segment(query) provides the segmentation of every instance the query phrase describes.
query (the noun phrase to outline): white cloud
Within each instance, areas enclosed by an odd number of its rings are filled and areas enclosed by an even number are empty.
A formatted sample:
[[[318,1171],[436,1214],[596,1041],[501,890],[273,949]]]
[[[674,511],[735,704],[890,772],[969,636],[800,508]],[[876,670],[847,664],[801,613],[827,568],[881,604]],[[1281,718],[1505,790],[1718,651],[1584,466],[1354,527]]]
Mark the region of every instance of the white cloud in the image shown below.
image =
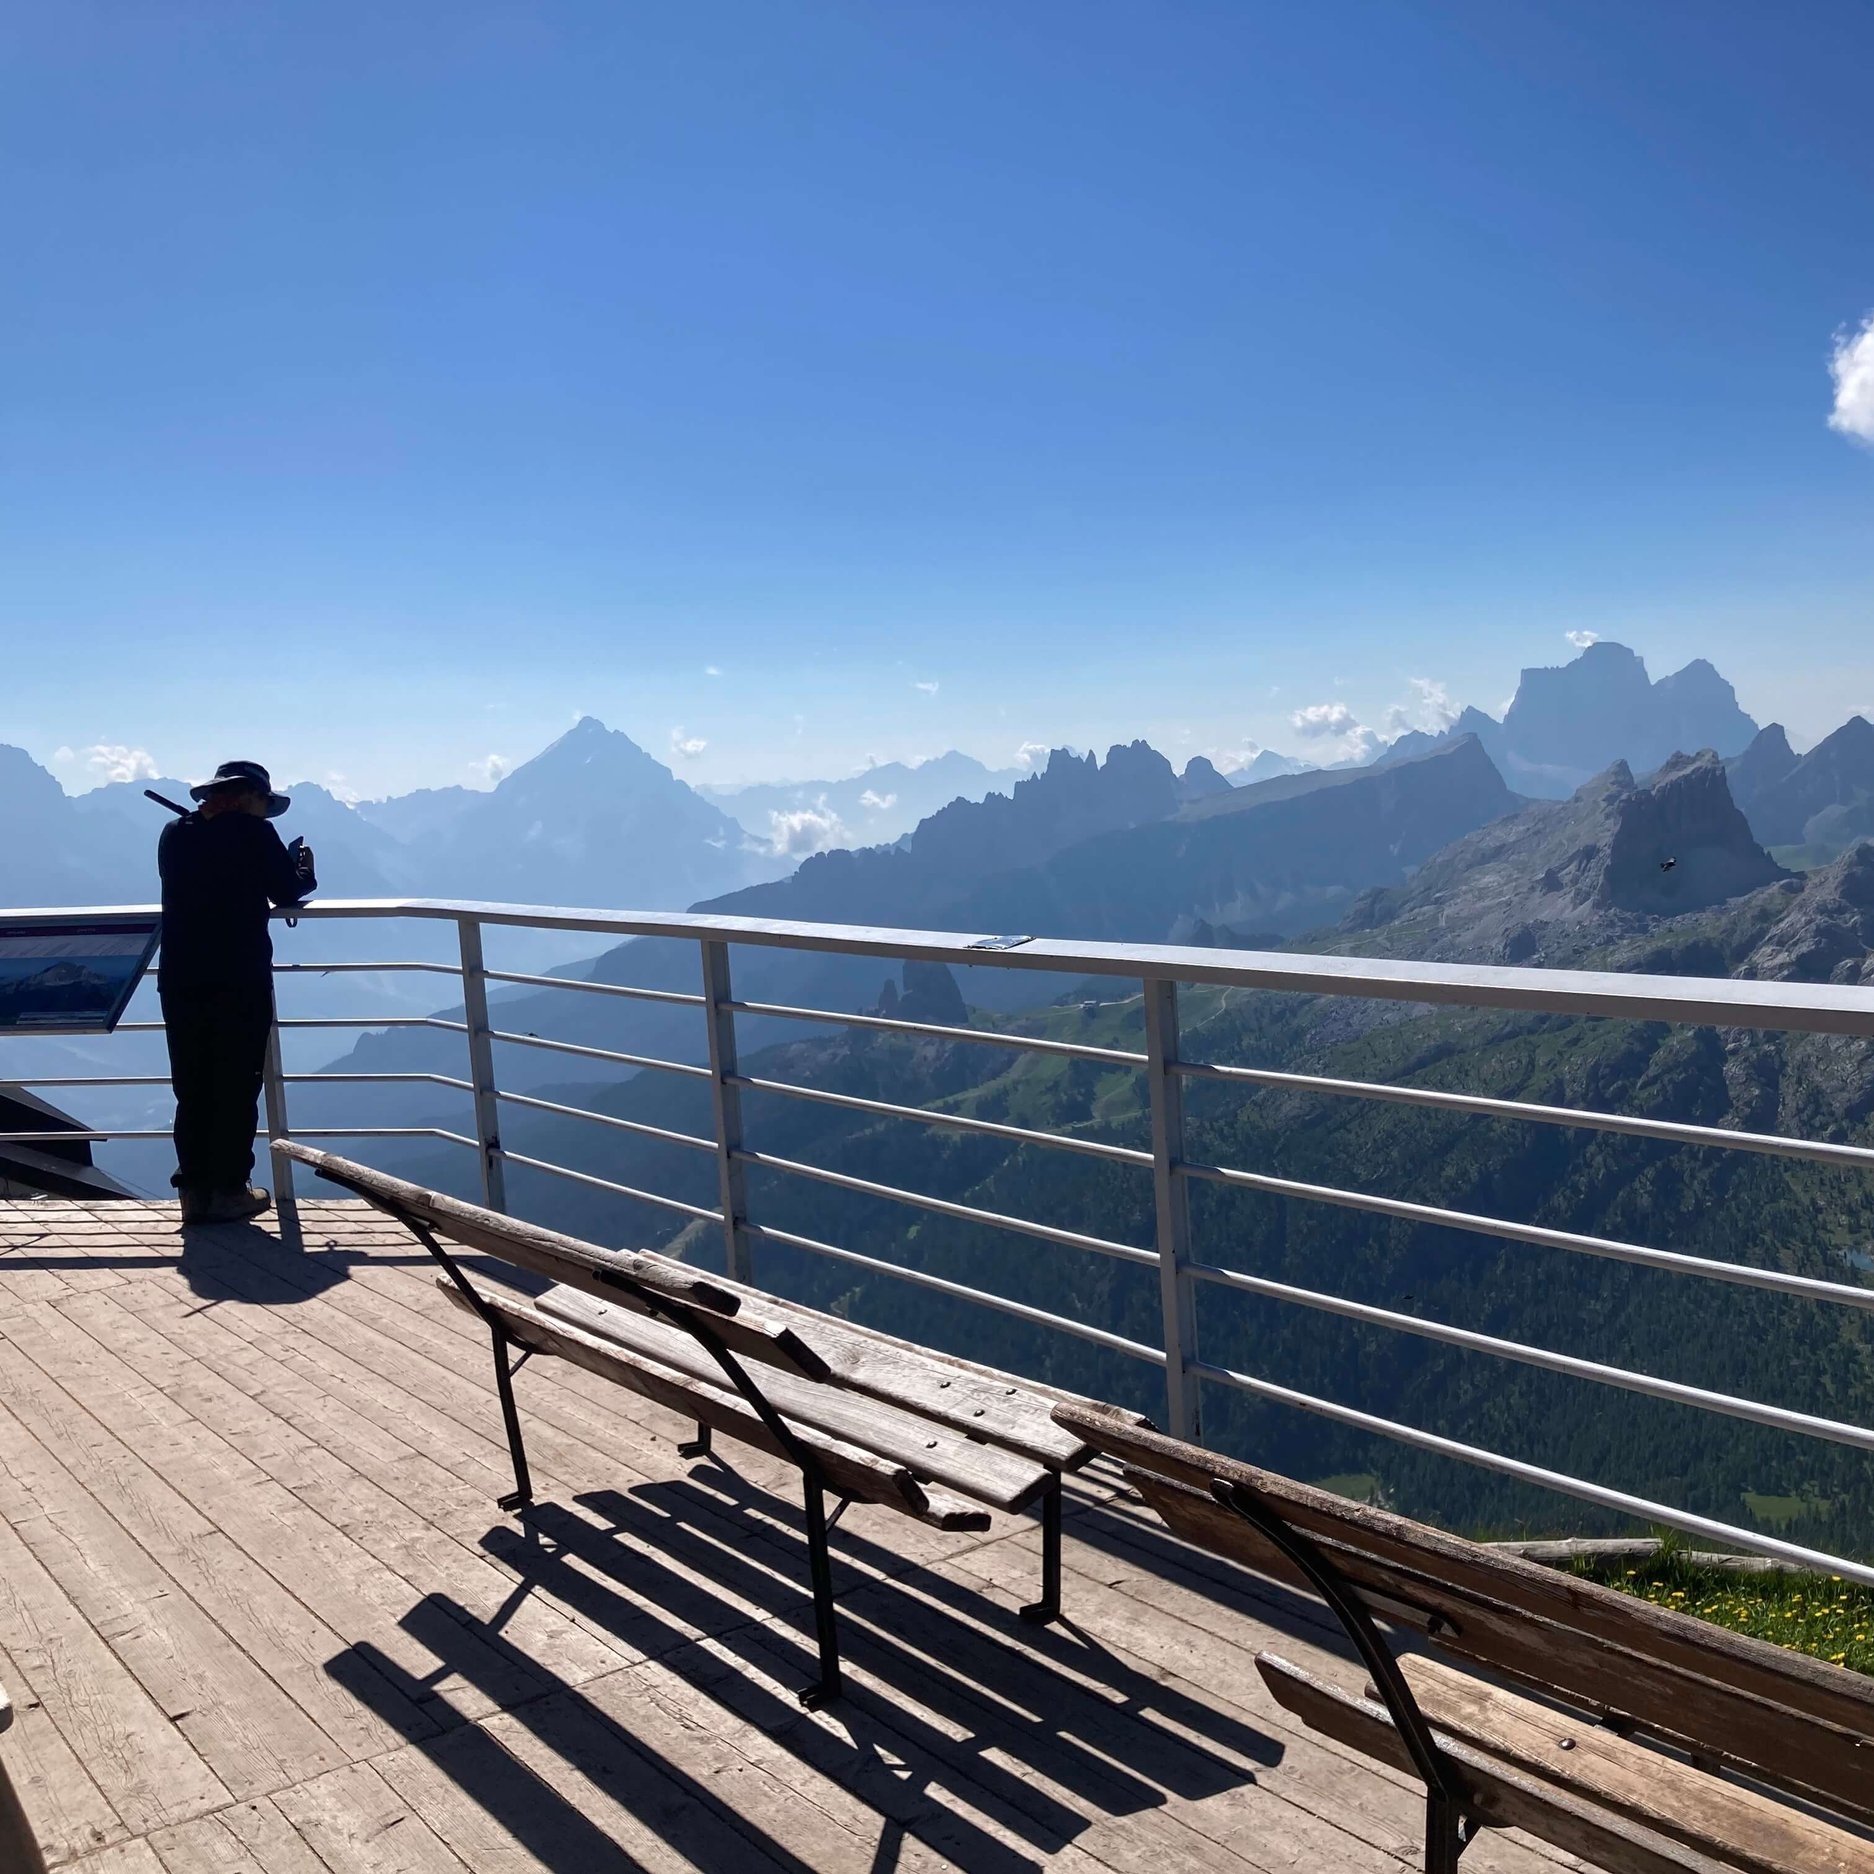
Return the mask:
[[[1352,711],[1345,703],[1336,701],[1307,706],[1291,713],[1290,722],[1297,733],[1309,739],[1346,735],[1360,727]]]
[[[1029,741],[1022,744],[1015,754],[1014,759],[1016,765],[1025,768],[1043,766],[1051,750],[1051,745],[1045,742]]]
[[[1600,633],[1590,629],[1577,629],[1568,631],[1564,634],[1567,642],[1578,650],[1584,650],[1599,641]]]
[[[712,664],[704,666],[703,673],[707,678],[720,678],[723,674],[722,669],[718,666]]]
[[[709,745],[702,737],[687,736],[683,728],[679,726],[671,729],[669,741],[670,752],[675,756],[687,760],[695,759],[704,753]]]
[[[121,783],[158,778],[160,772],[154,760],[146,750],[122,745],[99,744],[88,747],[84,752],[87,766],[106,783]]]
[[[1258,757],[1267,751],[1264,746],[1251,738],[1246,739],[1233,748],[1211,748],[1202,751],[1220,773],[1227,775],[1238,773],[1252,765]]]
[[[813,807],[789,811],[770,811],[771,848],[777,855],[799,857],[852,844],[852,836],[835,811],[827,807],[823,799]]]
[[[471,761],[467,765],[467,771],[472,779],[487,787],[492,787],[512,771],[513,763],[503,755],[492,753],[480,759]]]
[[[77,758],[76,752],[68,745],[62,745],[52,752],[51,760],[56,764],[68,764],[74,762]]]
[[[345,774],[338,771],[329,771],[325,778],[326,785],[335,798],[348,806],[355,805],[362,797],[358,790],[350,785]]]
[[[1865,444],[1874,445],[1874,313],[1870,313],[1856,332],[1838,332],[1829,365],[1835,393],[1828,427]]]
[[[1409,698],[1389,705],[1383,718],[1389,738],[1414,730],[1435,734],[1449,727],[1460,713],[1451,700],[1444,684],[1429,678],[1416,677],[1408,679]]]
[[[896,793],[880,793],[872,789],[866,789],[859,798],[860,805],[876,812],[883,812],[889,810],[896,803],[897,797]]]
[[[940,686],[939,682],[935,680],[922,680],[913,682],[912,687],[924,695],[933,697],[938,694]]]

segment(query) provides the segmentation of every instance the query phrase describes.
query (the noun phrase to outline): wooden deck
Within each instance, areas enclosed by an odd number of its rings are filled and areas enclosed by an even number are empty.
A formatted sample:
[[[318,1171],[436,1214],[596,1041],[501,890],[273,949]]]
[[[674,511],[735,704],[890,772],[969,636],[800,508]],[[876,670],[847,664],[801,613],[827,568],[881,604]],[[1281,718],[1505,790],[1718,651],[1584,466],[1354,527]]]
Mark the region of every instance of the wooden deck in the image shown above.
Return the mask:
[[[675,1456],[676,1420],[572,1368],[535,1360],[518,1382],[540,1503],[520,1520],[493,1507],[508,1480],[485,1338],[432,1292],[428,1261],[384,1219],[353,1203],[307,1204],[303,1251],[254,1226],[182,1233],[167,1206],[0,1203],[0,1676],[19,1712],[0,1749],[53,1864],[99,1874],[412,1874],[691,1869],[802,1874],[1055,1867],[1078,1874],[1394,1869],[1415,1864],[1420,1807],[1409,1785],[1298,1729],[1266,1697],[1250,1661],[1263,1645],[1317,1665],[1342,1650],[1318,1607],[1179,1547],[1098,1476],[1074,1488],[1067,1525],[1067,1629],[1033,1633],[1012,1612],[1035,1588],[1038,1540],[1032,1519],[999,1519],[989,1535],[944,1536],[879,1510],[851,1509],[835,1536],[850,1692],[818,1715],[794,1702],[813,1665],[798,1512],[782,1468],[736,1451],[689,1466]],[[1486,1837],[1465,1867],[1525,1874],[1578,1864],[1512,1837]]]

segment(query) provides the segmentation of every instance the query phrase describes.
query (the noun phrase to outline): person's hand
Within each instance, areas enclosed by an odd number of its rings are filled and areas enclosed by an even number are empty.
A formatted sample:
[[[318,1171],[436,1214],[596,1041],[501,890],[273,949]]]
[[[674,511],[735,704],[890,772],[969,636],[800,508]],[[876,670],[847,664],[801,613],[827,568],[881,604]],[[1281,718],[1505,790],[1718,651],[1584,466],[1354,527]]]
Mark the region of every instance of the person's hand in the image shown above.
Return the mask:
[[[298,848],[297,861],[297,868],[301,874],[309,876],[315,874],[316,870],[313,850],[310,845],[302,843]]]

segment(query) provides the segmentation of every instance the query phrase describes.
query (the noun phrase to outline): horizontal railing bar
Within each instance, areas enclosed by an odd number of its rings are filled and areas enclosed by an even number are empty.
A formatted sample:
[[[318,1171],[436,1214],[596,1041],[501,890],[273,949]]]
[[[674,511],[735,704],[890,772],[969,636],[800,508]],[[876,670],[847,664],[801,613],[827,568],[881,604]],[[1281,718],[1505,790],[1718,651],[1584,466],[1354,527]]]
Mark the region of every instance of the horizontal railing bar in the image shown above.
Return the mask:
[[[1874,1037],[1874,991],[1859,985],[1440,963],[1358,956],[1024,938],[1008,948],[982,949],[999,935],[744,918],[433,899],[330,900],[293,907],[291,915],[303,919],[472,917],[489,926],[602,932],[618,937],[709,939],[740,945],[1014,969],[1623,1019]],[[7,911],[7,920],[83,924],[114,918],[144,918],[159,912],[155,905],[101,907],[21,907]]]
[[[731,1085],[845,1108],[878,1116],[908,1119],[1027,1144],[1055,1147],[1120,1162],[1151,1166],[1151,1153],[1102,1142],[988,1121],[936,1109],[914,1107],[764,1078],[735,1074],[724,1076]]]
[[[698,994],[659,990],[585,980],[487,969],[483,972],[487,980],[521,985],[570,990],[678,1005],[703,1006],[704,998]]]
[[[145,1085],[171,1085],[169,1075],[82,1076],[19,1076],[9,1072],[5,1077],[5,1084],[21,1087],[59,1086],[66,1087],[92,1087]]]
[[[697,1220],[721,1222],[720,1211],[691,1204],[653,1192],[629,1186],[499,1147],[499,1156],[508,1163],[522,1166],[677,1212]]]
[[[170,1139],[173,1135],[169,1128],[148,1129],[83,1129],[76,1128],[59,1131],[18,1131],[0,1132],[0,1144],[29,1144],[101,1142],[134,1139]]]
[[[460,964],[414,960],[378,962],[360,961],[273,963],[273,972],[277,975],[305,974],[419,972],[461,976]]]
[[[1503,1474],[1650,1523],[1659,1524],[1793,1562],[1807,1570],[1840,1575],[1874,1587],[1874,1566],[1813,1550],[1488,1451],[1204,1361],[1193,1360],[1187,1369],[1201,1377],[1383,1437]]]
[[[1583,1359],[1211,1265],[1187,1264],[1188,1274],[1210,1284],[1287,1303],[1491,1355],[1697,1409],[1735,1417],[1775,1429],[1874,1451],[1874,1430],[1756,1402]]]
[[[434,1072],[411,1071],[405,1072],[344,1072],[318,1071],[314,1072],[282,1074],[281,1079],[288,1084],[353,1083],[424,1083],[441,1085],[455,1089],[473,1091],[472,1083],[466,1079]]]
[[[1052,1328],[1130,1356],[1163,1366],[1166,1360],[1163,1350],[1086,1324],[936,1276],[791,1232],[749,1222],[744,1227],[749,1236],[799,1249],[872,1270],[1045,1327]]]
[[[1179,1062],[1173,1070],[1190,1078],[1240,1082],[1275,1088],[1346,1096],[1559,1126],[1599,1130],[1694,1145],[1717,1147],[1874,1169],[1874,1148],[1800,1139],[1575,1108],[1551,1106],[1448,1091],[1208,1063]]]
[[[362,1028],[367,1029],[426,1028],[461,1033],[467,1033],[466,1023],[437,1017],[365,1016],[348,1018],[328,1017],[279,1017],[275,1025],[280,1028]],[[158,1028],[162,1024],[150,1024]]]
[[[709,1077],[707,1067],[534,1036],[499,1030],[490,1030],[491,1041],[590,1058],[601,1059],[616,1063],[705,1079]]]
[[[1874,1290],[1638,1245],[1334,1187],[1325,1187],[1206,1164],[1186,1163],[1177,1167],[1181,1174],[1274,1195],[1319,1202],[1412,1222],[1492,1236],[1795,1296],[1874,1311]]]
[[[1003,1031],[908,1021],[896,1018],[757,1002],[734,1001],[726,1005],[737,1013],[787,1019],[829,1023],[897,1034],[925,1036],[1008,1047],[1129,1067],[1143,1067],[1147,1057],[1142,1053],[1102,1048]]]
[[[477,1140],[449,1129],[437,1127],[303,1127],[295,1125],[288,1136],[292,1138],[328,1138],[429,1137],[479,1150]]]
[[[713,1154],[716,1149],[714,1140],[545,1099],[496,1089],[495,1098],[504,1103],[588,1121],[661,1141],[695,1148]]]
[[[852,1176],[807,1163],[739,1147],[730,1155],[737,1161],[799,1176],[865,1195],[884,1198],[961,1220],[1012,1231],[1062,1246],[1087,1250],[1121,1260],[1156,1266],[1156,1253],[1084,1233],[1054,1227]]]

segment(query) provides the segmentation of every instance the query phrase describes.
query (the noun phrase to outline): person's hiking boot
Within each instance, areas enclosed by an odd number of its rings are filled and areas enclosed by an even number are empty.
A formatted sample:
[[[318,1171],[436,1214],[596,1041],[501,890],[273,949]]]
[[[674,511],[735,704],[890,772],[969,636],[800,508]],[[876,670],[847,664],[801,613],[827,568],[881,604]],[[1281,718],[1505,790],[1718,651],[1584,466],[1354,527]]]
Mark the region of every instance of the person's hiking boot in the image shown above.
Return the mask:
[[[214,1194],[206,1188],[184,1186],[178,1188],[181,1224],[185,1226],[198,1225],[207,1221],[206,1212]]]
[[[197,1221],[206,1224],[221,1224],[245,1221],[262,1213],[270,1207],[272,1200],[267,1189],[251,1185],[216,1191],[210,1195]]]

